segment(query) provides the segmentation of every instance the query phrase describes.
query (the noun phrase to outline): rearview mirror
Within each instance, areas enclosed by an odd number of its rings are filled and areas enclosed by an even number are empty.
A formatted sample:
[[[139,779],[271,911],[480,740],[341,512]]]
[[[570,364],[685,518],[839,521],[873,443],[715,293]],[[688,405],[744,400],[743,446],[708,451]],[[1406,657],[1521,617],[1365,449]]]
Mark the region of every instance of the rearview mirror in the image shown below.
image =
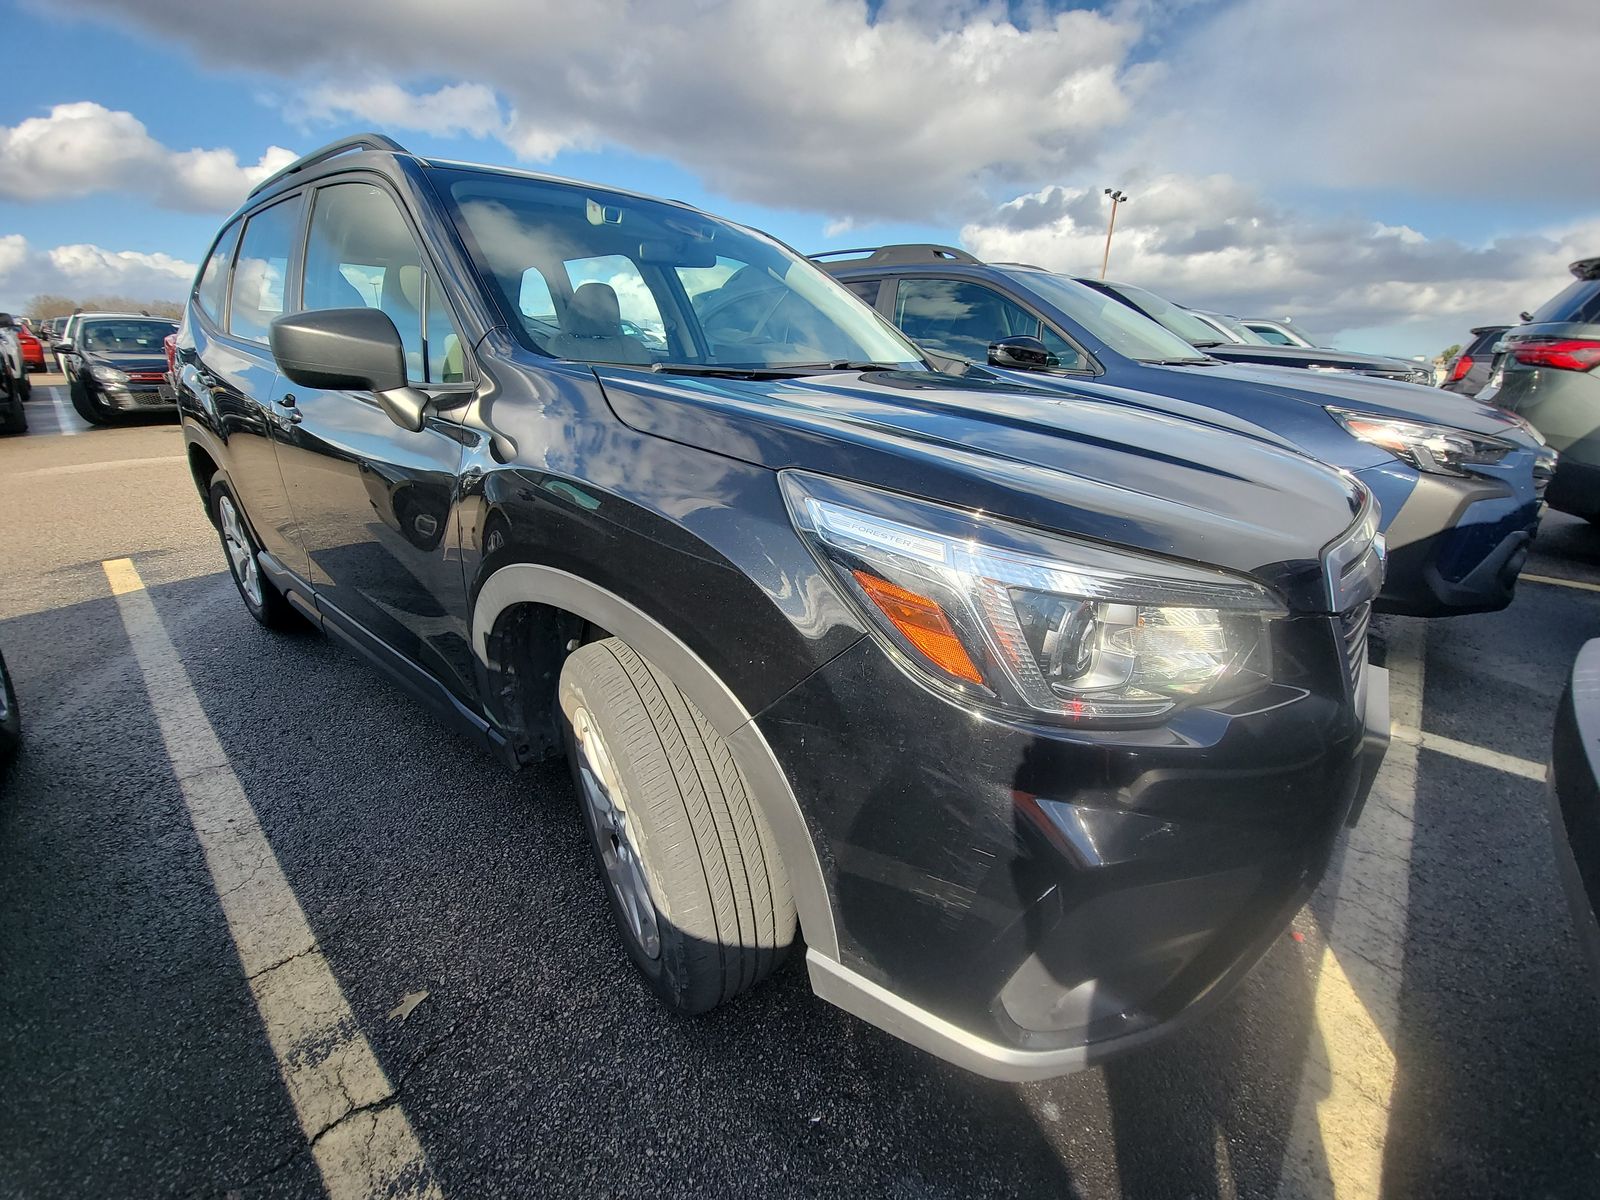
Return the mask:
[[[1030,370],[1042,370],[1060,366],[1056,355],[1049,351],[1039,338],[1024,335],[1005,338],[990,344],[988,352],[988,365],[1011,369]]]
[[[278,366],[289,379],[300,386],[325,390],[370,391],[394,424],[411,431],[421,430],[427,395],[408,385],[404,345],[392,320],[380,310],[365,308],[342,308],[288,314],[274,319],[269,328],[269,343]]]

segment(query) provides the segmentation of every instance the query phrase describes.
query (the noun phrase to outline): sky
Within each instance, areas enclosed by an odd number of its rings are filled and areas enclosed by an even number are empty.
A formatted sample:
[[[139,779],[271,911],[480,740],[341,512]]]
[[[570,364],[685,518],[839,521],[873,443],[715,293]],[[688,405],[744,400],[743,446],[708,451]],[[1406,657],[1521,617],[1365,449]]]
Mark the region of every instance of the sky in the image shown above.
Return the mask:
[[[1431,356],[1478,324],[1511,322],[1565,286],[1567,262],[1600,253],[1600,158],[1571,120],[1594,111],[1593,66],[1600,54],[1593,0],[1342,0],[1117,0],[1096,5],[912,0],[565,0],[277,0],[270,5],[184,0],[0,0],[12,47],[0,109],[0,307],[22,312],[38,293],[181,298],[221,220],[262,176],[338,135],[377,128],[419,154],[522,167],[673,197],[766,230],[805,252],[910,240],[958,244],[988,259],[1028,261],[1072,274],[1098,274],[1112,186],[1132,196],[1118,214],[1109,275],[1197,307],[1292,320],[1321,341],[1376,352]]]

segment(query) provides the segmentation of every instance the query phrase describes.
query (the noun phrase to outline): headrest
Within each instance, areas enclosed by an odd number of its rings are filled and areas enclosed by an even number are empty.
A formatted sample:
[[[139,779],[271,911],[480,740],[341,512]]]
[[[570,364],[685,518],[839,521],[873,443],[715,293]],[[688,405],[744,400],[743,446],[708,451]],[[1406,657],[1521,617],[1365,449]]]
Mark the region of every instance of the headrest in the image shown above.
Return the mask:
[[[615,290],[607,284],[596,282],[587,282],[577,288],[567,309],[564,325],[565,332],[573,336],[599,338],[610,338],[621,336],[620,308]]]

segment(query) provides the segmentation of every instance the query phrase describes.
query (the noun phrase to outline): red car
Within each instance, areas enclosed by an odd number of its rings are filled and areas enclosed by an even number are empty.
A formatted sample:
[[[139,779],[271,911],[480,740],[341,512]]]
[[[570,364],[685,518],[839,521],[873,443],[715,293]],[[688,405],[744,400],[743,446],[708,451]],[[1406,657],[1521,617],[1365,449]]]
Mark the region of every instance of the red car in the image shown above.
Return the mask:
[[[26,325],[18,325],[15,330],[25,371],[42,371],[46,369],[45,357],[42,343]]]

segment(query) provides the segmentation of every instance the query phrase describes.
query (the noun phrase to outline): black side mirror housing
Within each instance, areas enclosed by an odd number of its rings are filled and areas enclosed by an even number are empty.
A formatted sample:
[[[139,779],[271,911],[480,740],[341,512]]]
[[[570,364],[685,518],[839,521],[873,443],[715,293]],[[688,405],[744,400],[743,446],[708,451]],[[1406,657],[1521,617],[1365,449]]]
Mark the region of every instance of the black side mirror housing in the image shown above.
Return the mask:
[[[390,316],[374,308],[347,308],[299,312],[274,318],[269,328],[269,343],[280,370],[299,386],[324,390],[370,391],[394,424],[411,431],[421,430],[427,395],[408,384],[404,345]]]
[[[1043,370],[1058,367],[1059,361],[1056,355],[1049,351],[1041,340],[1035,337],[1022,335],[1004,338],[991,344],[988,350],[988,365],[1011,369],[1030,370]]]

